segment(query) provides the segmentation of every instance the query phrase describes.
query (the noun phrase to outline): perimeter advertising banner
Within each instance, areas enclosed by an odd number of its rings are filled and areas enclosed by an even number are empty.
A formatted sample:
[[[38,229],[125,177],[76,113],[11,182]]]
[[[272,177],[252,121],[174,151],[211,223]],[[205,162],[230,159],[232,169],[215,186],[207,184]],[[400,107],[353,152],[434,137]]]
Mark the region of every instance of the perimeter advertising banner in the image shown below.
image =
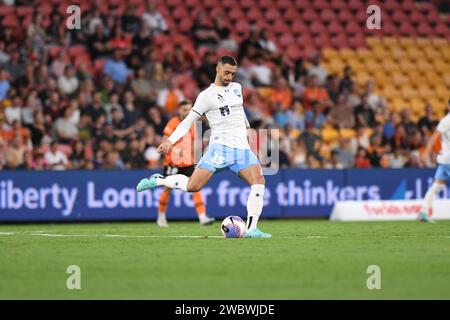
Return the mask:
[[[140,193],[135,192],[135,186],[142,177],[152,175],[153,171],[65,171],[61,172],[1,171],[0,176],[0,221],[77,221],[152,220],[156,219],[160,188]],[[428,169],[376,170],[306,170],[288,169],[279,171],[278,174],[266,176],[265,208],[262,215],[267,218],[294,217],[307,217],[328,218],[335,203],[339,201],[421,199],[432,181],[433,170]],[[230,172],[223,172],[215,175],[202,191],[206,204],[208,214],[217,218],[233,215],[246,216],[246,203],[250,189],[243,181]],[[175,190],[172,194],[167,214],[170,219],[196,219],[192,198],[190,194]],[[449,190],[445,189],[442,196],[448,198]]]

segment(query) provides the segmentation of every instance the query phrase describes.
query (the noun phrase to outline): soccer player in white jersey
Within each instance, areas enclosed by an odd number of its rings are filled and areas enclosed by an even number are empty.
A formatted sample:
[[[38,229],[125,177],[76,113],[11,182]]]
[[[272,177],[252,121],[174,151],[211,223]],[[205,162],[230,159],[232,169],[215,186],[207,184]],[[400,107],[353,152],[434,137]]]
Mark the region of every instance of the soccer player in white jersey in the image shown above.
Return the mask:
[[[447,107],[447,114],[439,123],[435,131],[427,143],[426,149],[423,155],[423,159],[427,164],[430,159],[430,153],[438,138],[440,138],[442,147],[441,151],[437,157],[437,162],[438,164],[433,183],[427,192],[425,196],[421,211],[418,216],[418,220],[426,222],[433,222],[433,221],[428,214],[434,200],[439,193],[443,190],[450,179],[450,98]]]
[[[265,188],[265,181],[259,161],[250,149],[247,138],[247,131],[249,124],[244,112],[241,85],[232,81],[236,73],[237,64],[234,58],[229,56],[222,56],[217,63],[215,81],[206,89],[201,92],[187,117],[179,124],[174,132],[157,148],[158,152],[166,152],[181,138],[187,133],[194,122],[205,113],[212,131],[209,142],[209,146],[190,178],[180,174],[164,177],[158,174],[154,174],[149,178],[145,178],[140,181],[135,189],[139,192],[158,186],[179,189],[190,192],[196,192],[202,189],[215,172],[225,169],[230,169],[250,185],[251,189],[247,203],[247,230],[244,236],[250,238],[271,238],[270,234],[263,232],[256,227],[263,208],[263,199]]]

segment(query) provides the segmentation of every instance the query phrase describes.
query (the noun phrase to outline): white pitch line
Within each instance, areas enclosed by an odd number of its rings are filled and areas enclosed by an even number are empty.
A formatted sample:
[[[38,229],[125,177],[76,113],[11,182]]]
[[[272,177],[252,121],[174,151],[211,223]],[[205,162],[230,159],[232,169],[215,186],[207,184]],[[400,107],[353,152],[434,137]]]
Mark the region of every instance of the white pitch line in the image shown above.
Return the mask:
[[[54,237],[91,237],[118,238],[163,238],[186,239],[205,239],[209,238],[216,239],[224,239],[224,236],[193,235],[134,235],[112,234],[67,234],[45,233],[41,232],[37,233],[33,232],[27,232],[23,233],[15,232],[0,232],[0,236],[3,235],[8,235],[31,236]],[[287,236],[283,237],[276,237],[279,239],[296,239],[301,238],[294,236]]]

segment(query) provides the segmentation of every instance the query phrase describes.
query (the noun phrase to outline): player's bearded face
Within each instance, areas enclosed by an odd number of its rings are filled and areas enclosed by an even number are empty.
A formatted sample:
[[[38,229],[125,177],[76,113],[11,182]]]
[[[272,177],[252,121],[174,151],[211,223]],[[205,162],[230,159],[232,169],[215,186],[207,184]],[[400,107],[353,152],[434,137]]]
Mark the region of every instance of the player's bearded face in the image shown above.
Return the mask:
[[[219,65],[218,68],[217,73],[218,71],[220,82],[223,84],[221,85],[227,86],[233,79],[236,73],[237,68],[236,66],[232,66],[228,64],[224,64],[226,65]]]

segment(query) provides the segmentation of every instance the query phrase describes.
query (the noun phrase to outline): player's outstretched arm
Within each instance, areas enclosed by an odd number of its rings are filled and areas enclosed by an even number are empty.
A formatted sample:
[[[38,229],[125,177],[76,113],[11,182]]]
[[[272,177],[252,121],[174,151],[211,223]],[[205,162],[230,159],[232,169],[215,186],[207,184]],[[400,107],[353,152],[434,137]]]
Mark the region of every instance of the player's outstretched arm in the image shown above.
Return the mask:
[[[160,145],[157,150],[160,153],[164,153],[168,151],[171,147],[189,131],[192,125],[199,117],[199,116],[196,112],[191,110],[185,119],[179,124],[175,130],[170,136],[169,138],[162,143]]]

